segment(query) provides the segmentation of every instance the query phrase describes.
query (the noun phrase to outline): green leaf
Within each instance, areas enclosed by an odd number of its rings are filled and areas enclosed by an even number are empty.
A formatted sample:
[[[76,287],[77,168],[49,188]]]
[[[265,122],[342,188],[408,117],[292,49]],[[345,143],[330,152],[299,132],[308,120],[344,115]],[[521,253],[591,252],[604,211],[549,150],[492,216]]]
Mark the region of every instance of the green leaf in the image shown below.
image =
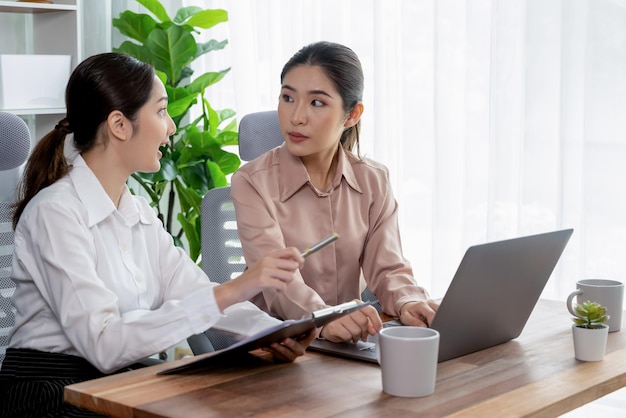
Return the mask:
[[[223,79],[223,78],[230,70],[230,68],[217,72],[208,72],[198,77],[191,82],[188,87],[190,92],[195,93],[200,93],[205,90],[209,86],[214,84]]]
[[[167,82],[167,75],[163,72],[157,69],[155,69],[155,73],[161,82],[165,85],[166,89],[167,92],[168,90],[168,96],[169,98],[169,94]]]
[[[168,111],[169,115],[173,118],[183,115],[193,104],[197,102],[197,94],[190,94],[186,88],[178,88],[174,90],[168,90],[169,103],[168,104]]]
[[[144,181],[144,180],[139,173],[134,173],[131,175],[148,194],[153,202],[158,200],[158,196],[152,189],[149,185],[149,182]]]
[[[152,64],[151,63],[152,58],[150,52],[143,46],[130,41],[125,41],[117,48],[113,48],[113,51],[126,54],[136,58],[141,61]]]
[[[211,152],[211,148],[218,148],[222,145],[210,132],[202,131],[197,131],[196,133],[189,135],[189,140],[190,150],[196,150],[198,154],[203,155]]]
[[[238,144],[238,134],[237,132],[222,130],[223,131],[219,133],[217,137],[218,138],[218,142],[222,144],[223,145],[233,146]]]
[[[182,227],[186,237],[189,244],[189,255],[191,259],[196,263],[201,253],[201,242],[200,235],[197,233],[196,222],[198,222],[198,217],[196,216],[189,218],[185,217],[183,214],[179,213],[177,219]]]
[[[191,190],[199,196],[203,196],[211,187],[212,189],[210,174],[207,170],[204,163],[201,161],[197,161],[196,164],[191,164],[180,170],[182,178],[189,189],[185,191],[191,193]]]
[[[122,12],[119,17],[112,20],[112,25],[118,29],[122,34],[132,39],[134,39],[142,43],[146,40],[151,31],[157,26],[157,22],[150,16],[145,14],[138,14],[131,11]]]
[[[195,14],[203,10],[203,9],[197,6],[187,6],[182,8],[178,10],[173,20],[173,22],[179,25],[185,23],[187,19],[188,19]]]
[[[208,9],[207,10],[203,10],[194,14],[186,23],[192,26],[197,27],[204,29],[208,29],[220,23],[228,21],[228,14],[225,10],[219,9],[212,10]]]
[[[230,118],[234,117],[236,114],[235,110],[229,109],[224,109],[217,111],[219,118],[220,122]],[[234,132],[237,129],[233,129]],[[236,125],[236,120],[235,122],[235,127]]]
[[[171,181],[177,177],[178,173],[177,168],[175,162],[168,158],[161,158],[160,164],[161,164],[160,172],[164,180]]]
[[[226,178],[219,165],[214,162],[210,161],[206,161],[206,165],[208,169],[211,174],[211,177],[213,181],[213,187],[223,187],[228,185]]]
[[[230,174],[233,173],[240,167],[241,161],[237,154],[235,154],[228,152],[224,152],[218,161],[219,166],[222,172],[226,174]]]
[[[222,50],[228,44],[228,40],[224,40],[220,42],[213,39],[205,43],[198,44],[198,49],[195,58],[197,58],[200,56],[212,51]]]
[[[168,15],[164,6],[157,0],[136,0],[141,4],[158,18],[162,22],[170,21],[171,20]]]
[[[204,105],[206,110],[205,111],[208,116],[209,123],[208,129],[211,135],[216,136],[219,123],[218,113],[217,113],[206,100],[203,100]]]
[[[227,125],[221,128],[223,132],[224,131],[230,132],[237,133],[237,120],[233,118]],[[237,145],[238,143],[238,133],[234,143],[225,143],[225,145]],[[223,119],[222,122],[224,121]]]
[[[181,71],[181,82],[183,78],[184,79],[189,78],[193,75],[194,71],[189,67],[183,67]]]
[[[165,30],[156,28],[152,31],[146,40],[145,46],[153,56],[151,63],[159,70],[167,74],[170,85],[176,85],[181,77],[182,68],[189,64],[194,56],[197,48],[195,40],[191,34],[185,31],[180,26],[171,26]]]
[[[186,213],[193,210],[200,211],[201,197],[198,193],[194,188],[185,186],[183,183],[178,180],[174,183],[178,193],[180,206],[183,213]]]

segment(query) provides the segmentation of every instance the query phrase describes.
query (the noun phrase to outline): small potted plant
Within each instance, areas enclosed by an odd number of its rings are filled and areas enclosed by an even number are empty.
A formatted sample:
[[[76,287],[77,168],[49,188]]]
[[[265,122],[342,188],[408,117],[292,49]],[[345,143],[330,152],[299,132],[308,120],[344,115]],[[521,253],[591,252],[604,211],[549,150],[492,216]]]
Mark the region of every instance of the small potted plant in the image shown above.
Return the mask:
[[[608,327],[604,322],[609,318],[606,314],[606,308],[598,303],[589,301],[585,301],[584,303],[575,305],[573,314],[574,314],[572,329],[574,344],[575,358],[584,361],[599,361],[603,359],[605,353],[608,334]]]

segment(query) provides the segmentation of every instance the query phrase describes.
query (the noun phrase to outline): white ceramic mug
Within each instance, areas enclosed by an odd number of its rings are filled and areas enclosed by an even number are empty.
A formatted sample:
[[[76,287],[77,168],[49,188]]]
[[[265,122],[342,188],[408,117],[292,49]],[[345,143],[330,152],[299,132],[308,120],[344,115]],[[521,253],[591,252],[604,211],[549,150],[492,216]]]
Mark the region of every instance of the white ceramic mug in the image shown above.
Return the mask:
[[[435,389],[439,343],[439,332],[433,329],[410,326],[385,327],[379,332],[377,350],[378,360],[381,366],[383,391],[393,396],[410,397],[420,397],[432,394]]]
[[[623,313],[624,284],[620,281],[601,279],[586,279],[577,282],[577,290],[571,293],[567,299],[567,305],[569,312],[576,317],[572,304],[573,298],[577,296],[577,303],[581,304],[588,300],[592,302],[596,302],[607,308],[607,314],[610,318],[605,322],[609,327],[609,332],[620,331]]]

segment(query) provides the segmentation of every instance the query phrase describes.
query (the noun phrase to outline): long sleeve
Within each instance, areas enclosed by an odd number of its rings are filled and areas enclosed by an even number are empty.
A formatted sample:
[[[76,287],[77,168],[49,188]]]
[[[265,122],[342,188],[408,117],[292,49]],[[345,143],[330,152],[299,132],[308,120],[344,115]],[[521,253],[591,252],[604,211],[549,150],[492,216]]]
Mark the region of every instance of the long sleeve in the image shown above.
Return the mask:
[[[424,288],[417,286],[410,263],[403,256],[400,233],[398,223],[398,206],[389,183],[387,172],[382,187],[378,187],[379,193],[375,204],[371,205],[369,226],[363,252],[362,263],[363,275],[370,289],[377,297],[384,311],[395,316],[399,316],[400,308],[407,302],[426,299],[428,295]]]
[[[231,181],[232,196],[236,209],[238,224],[238,233],[241,241],[246,263],[253,264],[260,260],[266,253],[287,246],[282,230],[286,225],[279,225],[277,218],[273,214],[273,203],[265,201],[263,197],[246,178],[242,173],[235,173]],[[266,309],[269,313],[283,319],[295,319],[322,307],[328,306],[316,291],[305,283],[300,272],[297,272],[295,280],[290,284],[284,292],[263,291],[262,298],[257,298],[255,302]]]

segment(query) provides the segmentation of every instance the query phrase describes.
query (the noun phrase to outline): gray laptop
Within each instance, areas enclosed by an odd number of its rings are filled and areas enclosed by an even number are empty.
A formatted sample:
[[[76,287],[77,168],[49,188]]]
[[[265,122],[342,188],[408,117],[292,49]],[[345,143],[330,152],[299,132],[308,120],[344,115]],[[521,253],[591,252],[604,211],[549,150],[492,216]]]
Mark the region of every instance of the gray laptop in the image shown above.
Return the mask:
[[[430,326],[440,332],[439,362],[458,357],[506,342],[519,336],[527,321],[574,230],[568,229],[472,246],[467,250]],[[323,340],[314,340],[309,348],[317,351],[376,363],[376,343],[374,338],[367,342],[349,343],[333,343]],[[400,325],[396,320],[384,326]]]

